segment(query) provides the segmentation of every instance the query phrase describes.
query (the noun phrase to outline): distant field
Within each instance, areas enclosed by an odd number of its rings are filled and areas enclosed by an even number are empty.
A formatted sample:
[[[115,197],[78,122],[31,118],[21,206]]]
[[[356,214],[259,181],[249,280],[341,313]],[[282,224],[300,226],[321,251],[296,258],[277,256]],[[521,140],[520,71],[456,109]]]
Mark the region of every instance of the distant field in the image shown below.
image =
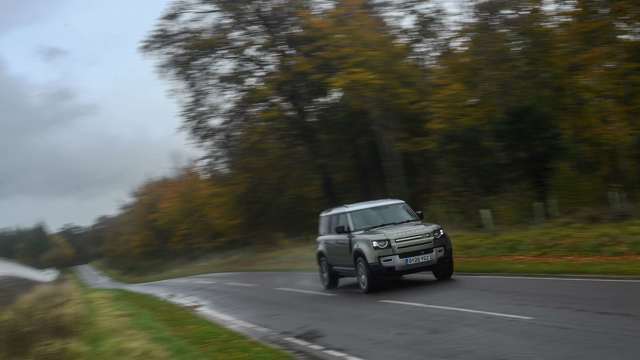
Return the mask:
[[[292,359],[289,354],[261,344],[212,323],[195,315],[188,310],[152,297],[120,290],[97,290],[80,287],[77,282],[70,280],[54,284],[39,286],[0,313],[0,359],[142,359],[251,359]]]
[[[542,226],[510,229],[493,233],[462,231],[453,231],[450,235],[453,239],[456,256],[456,271],[463,272],[565,274],[610,275],[640,276],[640,220],[623,222],[598,224],[570,224],[554,223]],[[111,268],[100,262],[96,265],[118,280],[130,282],[143,282],[210,272],[241,271],[315,271],[314,241],[283,243],[276,247],[259,250],[249,248],[212,255],[195,261],[180,260],[168,262],[145,263],[126,271]]]

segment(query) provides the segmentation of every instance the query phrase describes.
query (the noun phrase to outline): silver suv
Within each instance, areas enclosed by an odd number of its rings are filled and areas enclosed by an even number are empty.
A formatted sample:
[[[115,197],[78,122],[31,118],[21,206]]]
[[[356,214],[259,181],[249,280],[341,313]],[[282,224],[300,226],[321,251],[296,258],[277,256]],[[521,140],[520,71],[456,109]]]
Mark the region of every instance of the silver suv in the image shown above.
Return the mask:
[[[402,200],[387,199],[349,204],[326,210],[319,215],[319,235],[317,239],[317,258],[322,285],[326,289],[336,288],[340,277],[356,276],[361,291],[367,293],[375,289],[381,277],[389,275],[398,277],[404,274],[430,270],[438,280],[446,280],[451,278],[454,268],[453,255],[451,241],[440,225],[423,223],[423,213],[414,211]]]

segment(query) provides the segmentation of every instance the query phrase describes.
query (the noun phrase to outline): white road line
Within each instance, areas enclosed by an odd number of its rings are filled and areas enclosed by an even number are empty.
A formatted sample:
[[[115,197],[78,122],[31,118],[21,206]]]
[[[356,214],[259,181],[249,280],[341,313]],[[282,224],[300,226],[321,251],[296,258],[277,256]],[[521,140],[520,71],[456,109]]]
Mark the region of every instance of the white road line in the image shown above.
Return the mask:
[[[289,337],[287,337],[283,339],[301,346],[308,346],[312,345],[311,343],[295,338]]]
[[[237,319],[236,321],[235,319],[236,324],[237,324],[244,327],[252,329],[255,329],[257,326],[251,323],[241,320]]]
[[[245,287],[254,287],[258,285],[250,283],[232,282],[225,282],[226,285],[236,286]]]
[[[379,302],[385,303],[396,304],[428,308],[443,310],[455,311],[488,315],[500,317],[511,318],[525,320],[530,320],[535,319],[532,317],[500,313],[484,311],[462,308],[426,304],[409,302],[390,300],[379,300]]]
[[[587,278],[573,278],[551,277],[520,276],[503,276],[481,275],[458,275],[455,277],[474,278],[501,279],[514,279],[537,280],[543,280],[566,281],[578,281],[601,282],[617,282],[640,283],[640,279],[609,279]]]
[[[216,281],[206,280],[191,280],[193,281],[189,281],[186,283],[201,284],[216,284]]]
[[[363,360],[363,359],[341,352],[334,350],[329,349],[325,349],[325,347],[305,341],[297,338],[291,337],[286,337],[282,339],[284,340],[301,346],[304,346],[317,351],[321,351],[325,353],[334,357],[344,358],[347,360]]]
[[[332,356],[339,357],[347,357],[348,355],[344,353],[333,350],[324,350],[323,352]]]
[[[336,296],[336,294],[321,292],[308,290],[291,288],[275,288],[275,290],[276,290],[301,293],[314,295],[331,296]]]

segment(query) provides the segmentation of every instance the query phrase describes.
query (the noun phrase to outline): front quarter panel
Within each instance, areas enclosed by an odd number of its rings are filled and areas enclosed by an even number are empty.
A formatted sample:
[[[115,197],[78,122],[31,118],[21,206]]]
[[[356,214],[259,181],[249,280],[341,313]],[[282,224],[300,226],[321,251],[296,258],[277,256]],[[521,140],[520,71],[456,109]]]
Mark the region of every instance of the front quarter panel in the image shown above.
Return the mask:
[[[358,253],[364,255],[368,263],[373,264],[378,264],[378,258],[381,256],[391,255],[393,251],[391,247],[382,250],[378,250],[373,248],[371,242],[374,240],[386,240],[386,238],[371,238],[368,236],[354,235],[354,246],[353,250],[354,260]]]

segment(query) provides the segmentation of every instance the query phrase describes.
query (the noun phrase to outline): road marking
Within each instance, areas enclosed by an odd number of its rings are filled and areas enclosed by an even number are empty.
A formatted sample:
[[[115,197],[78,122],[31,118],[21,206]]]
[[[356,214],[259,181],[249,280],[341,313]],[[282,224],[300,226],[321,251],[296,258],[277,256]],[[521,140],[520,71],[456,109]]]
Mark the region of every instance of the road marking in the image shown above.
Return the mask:
[[[474,278],[502,279],[516,279],[539,280],[544,280],[567,281],[579,281],[602,282],[619,282],[640,283],[640,279],[608,279],[586,278],[573,278],[551,277],[520,276],[502,276],[480,275],[458,275],[455,277]]]
[[[329,296],[336,296],[336,294],[321,292],[308,290],[291,288],[275,288],[275,290],[276,290],[301,293],[308,294],[316,295]]]
[[[328,354],[332,356],[339,357],[347,357],[348,355],[344,353],[333,350],[324,350],[324,353]]]
[[[445,306],[433,305],[418,303],[400,301],[390,300],[379,300],[379,302],[385,303],[396,304],[428,308],[443,310],[457,311],[461,312],[474,313],[494,316],[501,317],[518,319],[525,320],[530,320],[535,319],[532,317],[500,313],[469,309]]]
[[[306,341],[290,337],[287,337],[283,339],[301,346],[309,346],[312,344]]]
[[[233,286],[248,287],[254,287],[258,285],[250,283],[234,282],[227,282],[224,284]]]
[[[190,281],[184,281],[188,283],[199,284],[204,284],[208,285],[210,284],[214,284],[218,283],[216,281],[208,280],[194,280]]]
[[[363,360],[363,359],[341,352],[335,350],[327,349],[325,347],[305,341],[297,338],[291,337],[286,337],[282,339],[284,340],[301,346],[304,346],[317,351],[321,351],[325,353],[334,357],[344,358],[347,360]]]

